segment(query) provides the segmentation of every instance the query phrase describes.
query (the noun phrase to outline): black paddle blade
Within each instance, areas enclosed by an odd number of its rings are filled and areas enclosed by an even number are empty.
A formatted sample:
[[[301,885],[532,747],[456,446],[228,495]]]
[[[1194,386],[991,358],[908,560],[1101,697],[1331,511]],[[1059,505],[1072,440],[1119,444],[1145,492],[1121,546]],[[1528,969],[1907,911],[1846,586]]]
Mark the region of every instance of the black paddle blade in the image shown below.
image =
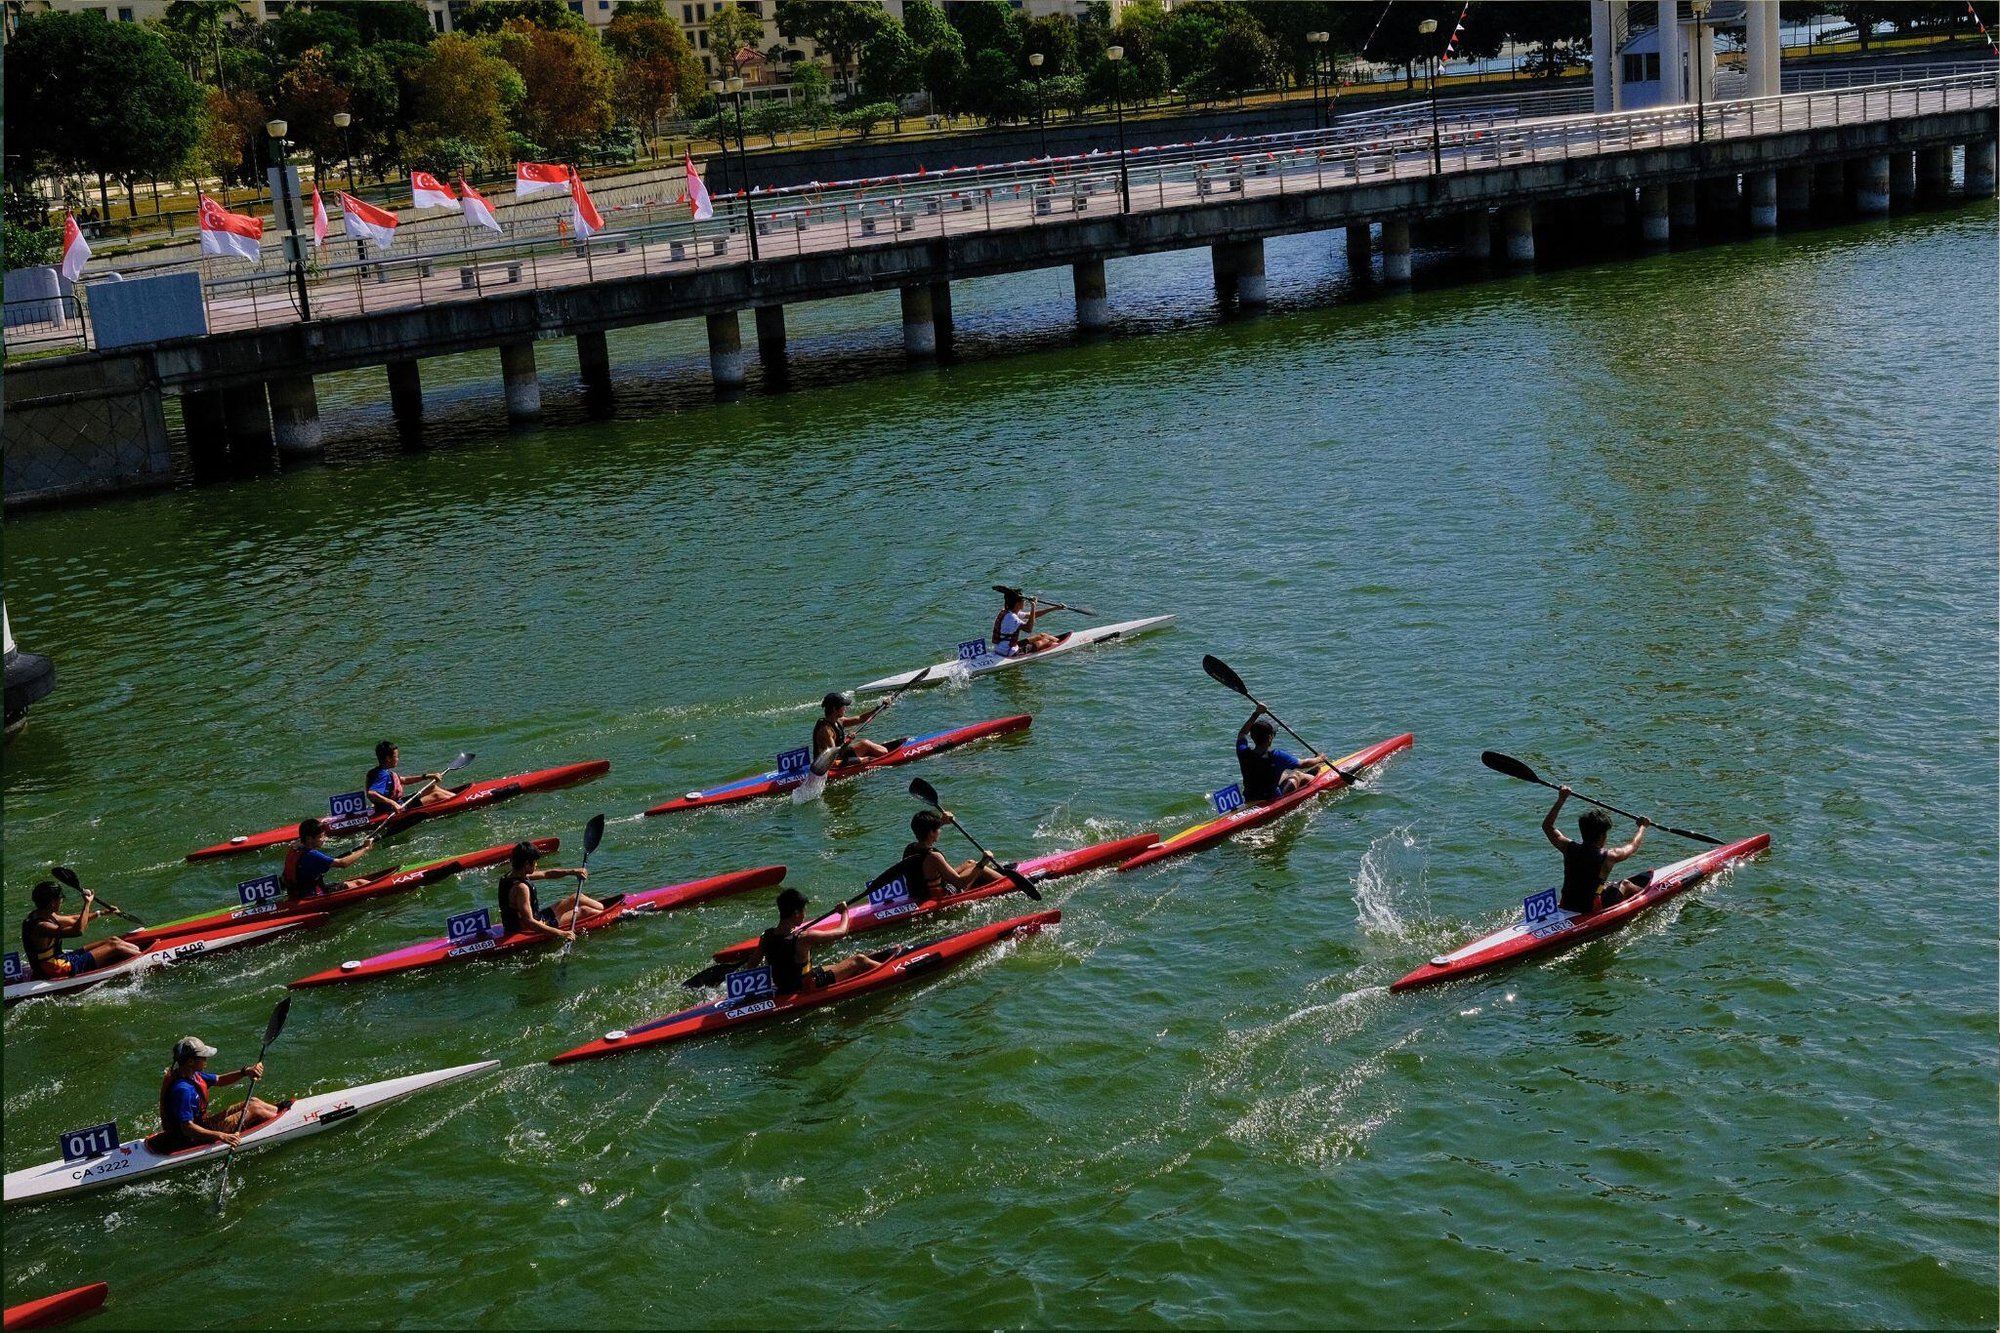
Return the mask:
[[[913,796],[934,807],[942,809],[942,804],[937,792],[933,786],[922,778],[914,778],[910,781],[908,789]]]
[[[476,759],[476,754],[471,752],[460,752],[456,758],[441,771],[447,773],[458,771],[470,765]]]
[[[602,840],[605,828],[605,816],[601,813],[592,817],[586,825],[583,848],[586,857],[595,850]]]
[[[1041,901],[1042,896],[1034,884],[1023,875],[1012,862],[996,866],[1000,873],[1012,883],[1015,888],[1034,901]]]
[[[282,1031],[288,1018],[292,997],[288,995],[277,1004],[270,1017],[262,1043],[267,1047],[275,1041]]]
[[[733,963],[717,962],[680,982],[683,987],[694,989],[709,988],[721,983],[733,968]]]
[[[1213,655],[1204,655],[1202,662],[1204,671],[1213,679],[1246,698],[1251,696],[1242,678],[1228,665]]]
[[[63,884],[73,889],[81,889],[80,879],[70,867],[58,865],[51,868],[51,876]]]
[[[1513,757],[1502,753],[1487,750],[1482,752],[1481,761],[1486,767],[1507,776],[1541,785],[1547,785],[1528,765]]]

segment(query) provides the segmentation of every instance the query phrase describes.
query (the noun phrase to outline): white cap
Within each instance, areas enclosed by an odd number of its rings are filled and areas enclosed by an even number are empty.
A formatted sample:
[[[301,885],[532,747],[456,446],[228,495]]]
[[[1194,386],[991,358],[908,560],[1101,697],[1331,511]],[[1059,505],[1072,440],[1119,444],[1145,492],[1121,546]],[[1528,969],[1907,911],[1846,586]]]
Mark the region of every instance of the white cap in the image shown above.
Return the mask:
[[[198,1037],[186,1036],[179,1040],[173,1048],[173,1060],[178,1063],[192,1057],[212,1057],[218,1052],[215,1048],[201,1041]]]

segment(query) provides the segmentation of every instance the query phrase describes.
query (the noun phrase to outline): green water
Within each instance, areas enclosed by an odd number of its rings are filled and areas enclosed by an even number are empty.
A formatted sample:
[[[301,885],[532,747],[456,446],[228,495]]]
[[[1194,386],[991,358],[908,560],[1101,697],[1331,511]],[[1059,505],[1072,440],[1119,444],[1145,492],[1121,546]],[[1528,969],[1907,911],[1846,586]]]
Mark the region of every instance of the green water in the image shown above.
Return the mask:
[[[302,994],[269,1064],[274,1092],[320,1090],[491,1056],[507,1068],[238,1165],[225,1216],[210,1213],[208,1171],[9,1215],[6,1299],[109,1278],[108,1328],[178,1323],[497,1326],[935,1324],[1993,1325],[1996,1315],[1995,210],[1991,207],[1353,301],[1325,236],[1271,246],[1272,313],[1215,320],[1200,251],[1112,265],[1122,337],[1070,346],[1066,273],[966,285],[957,300],[963,361],[945,370],[900,367],[892,299],[793,312],[803,392],[710,404],[686,330],[613,339],[625,395],[616,421],[586,423],[549,357],[549,424],[497,437],[498,374],[481,359],[426,366],[437,448],[398,456],[374,378],[324,385],[330,423],[353,434],[325,468],[9,522],[6,589],[17,633],[58,660],[61,685],[5,760],[6,908],[17,919],[45,866],[64,860],[144,917],[205,908],[267,863],[181,863],[188,848],[304,814],[359,781],[375,739],[397,737],[413,770],[476,749],[476,777],[605,756],[607,779],[417,828],[392,846],[398,861],[613,820],[591,876],[608,893],[777,860],[819,902],[845,896],[897,853],[919,771],[983,840],[1016,857],[1201,818],[1246,708],[1198,668],[1215,651],[1315,743],[1337,754],[1406,729],[1418,743],[1359,790],[1197,858],[1050,886],[1063,925],[940,977],[752,1033],[554,1070],[546,1056],[683,1004],[676,980],[768,918],[763,893],[591,936],[563,974],[549,955]],[[170,1041],[192,1030],[246,1062],[284,980],[423,937],[491,893],[486,873],[341,916],[329,928],[5,1017],[6,1166],[46,1161],[58,1131],[110,1118],[141,1131]],[[938,659],[986,627],[996,580],[1064,593],[1118,618],[1176,612],[1170,632],[904,700],[891,734],[1031,711],[1032,731],[831,789],[823,801],[639,821],[638,809],[801,745],[821,691]],[[1537,828],[1547,793],[1482,769],[1478,751],[1501,748],[1612,802],[1719,836],[1771,831],[1773,851],[1598,944],[1449,989],[1387,993],[1421,959],[1503,923],[1553,869]],[[1690,847],[1656,834],[1641,865]]]

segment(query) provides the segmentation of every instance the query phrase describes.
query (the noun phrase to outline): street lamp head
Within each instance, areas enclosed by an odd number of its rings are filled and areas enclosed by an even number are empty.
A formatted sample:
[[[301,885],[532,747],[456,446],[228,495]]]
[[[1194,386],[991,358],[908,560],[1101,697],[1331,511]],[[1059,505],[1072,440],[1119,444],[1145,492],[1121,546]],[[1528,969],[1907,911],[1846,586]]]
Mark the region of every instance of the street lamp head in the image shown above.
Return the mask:
[[[1321,44],[1326,43],[1329,39],[1329,34],[1324,31],[1315,31],[1307,33],[1305,39],[1308,43],[1317,44]]]
[[[265,126],[268,136],[274,139],[284,139],[288,129],[288,121],[275,118],[266,122]]]
[[[1114,62],[1122,61],[1124,54],[1124,48],[1120,45],[1114,45],[1106,48],[1105,55],[1108,60]]]
[[[332,118],[334,126],[344,130],[350,126],[353,118],[350,113],[343,111],[335,113]]]
[[[1436,19],[1425,19],[1418,25],[1418,32],[1422,35],[1433,35],[1437,30],[1439,25]]]
[[[1028,57],[1028,62],[1031,67],[1039,69],[1044,64],[1045,58],[1044,54],[1040,52],[1033,52]]]
[[[1706,18],[1713,6],[1713,0],[1691,0],[1689,7],[1698,19]]]
[[[718,95],[726,91],[726,86],[723,80],[717,79],[709,82],[709,90],[713,93]]]
[[[726,81],[728,90],[733,93],[738,92],[743,88],[743,80],[739,77],[732,76]]]

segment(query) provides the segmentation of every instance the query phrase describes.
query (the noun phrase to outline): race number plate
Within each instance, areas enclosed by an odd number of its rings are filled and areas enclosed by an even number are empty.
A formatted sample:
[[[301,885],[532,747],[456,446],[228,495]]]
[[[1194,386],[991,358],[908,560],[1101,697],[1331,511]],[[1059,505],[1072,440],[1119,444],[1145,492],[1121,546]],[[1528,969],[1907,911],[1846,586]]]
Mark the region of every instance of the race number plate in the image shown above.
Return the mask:
[[[1232,784],[1212,794],[1211,798],[1214,808],[1219,815],[1226,815],[1244,805],[1244,797],[1239,784]]]
[[[957,659],[962,662],[972,661],[987,655],[987,646],[984,638],[960,642],[957,646]]]
[[[30,971],[21,955],[13,952],[9,952],[4,955],[4,982],[9,985],[27,981],[30,975]]]
[[[802,777],[811,770],[812,756],[808,748],[800,747],[780,753],[777,757],[777,769],[781,778]]]
[[[88,1160],[114,1151],[121,1145],[115,1121],[87,1128],[64,1132],[58,1138],[64,1163],[71,1163]]]
[[[1553,888],[1525,898],[1523,902],[1523,921],[1529,928],[1552,922],[1559,914],[1559,892]]]
[[[245,906],[259,906],[276,902],[281,895],[280,879],[275,874],[239,883],[237,889],[241,904]]]
[[[453,947],[489,937],[492,933],[489,909],[481,908],[449,917],[446,924],[448,943]]]
[[[369,802],[365,789],[331,796],[328,801],[329,817],[328,822],[333,829],[338,830],[350,828],[366,821],[369,816]]]
[[[776,989],[768,965],[740,970],[727,975],[727,1002],[733,1005],[740,1001],[775,994]]]

